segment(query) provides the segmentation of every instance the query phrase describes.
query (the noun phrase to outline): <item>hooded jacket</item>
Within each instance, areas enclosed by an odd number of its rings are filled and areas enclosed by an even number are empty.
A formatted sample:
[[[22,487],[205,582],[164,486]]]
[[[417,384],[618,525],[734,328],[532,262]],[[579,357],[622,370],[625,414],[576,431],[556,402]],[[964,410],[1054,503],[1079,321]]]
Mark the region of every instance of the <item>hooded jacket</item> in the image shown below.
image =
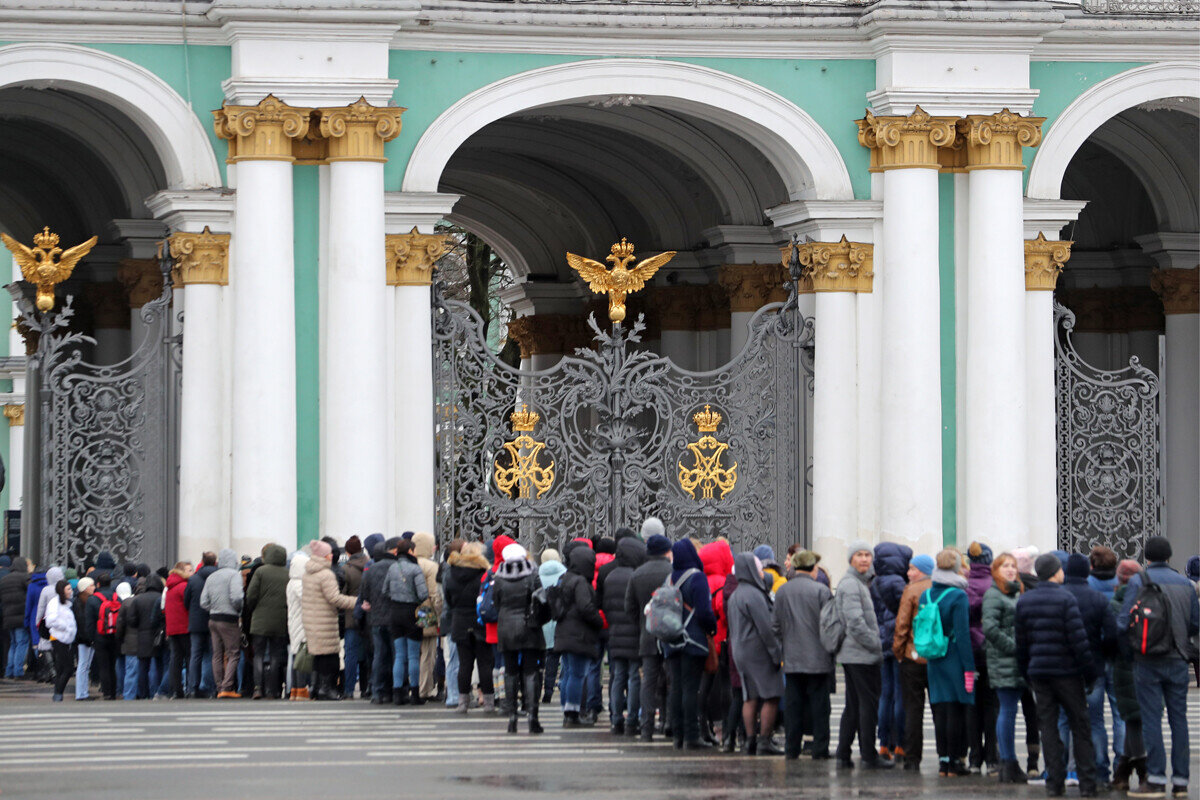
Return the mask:
[[[286,550],[278,544],[268,544],[263,553],[263,565],[254,571],[247,588],[245,604],[251,616],[250,635],[280,638],[288,636],[288,613],[286,591],[290,577],[286,562]]]
[[[157,573],[147,577],[144,591],[127,600],[123,605],[117,621],[117,638],[123,642],[122,653],[127,656],[135,656],[139,658],[149,658],[155,655],[157,637],[164,629],[165,621],[161,607],[163,584]]]
[[[784,671],[788,673],[826,674],[834,670],[833,660],[824,647],[819,646],[820,616],[821,609],[832,600],[832,594],[828,587],[814,579],[808,574],[800,572],[777,591],[774,601],[773,624],[777,638],[782,642]]]
[[[983,598],[989,588],[994,585],[990,564],[976,563],[972,562],[967,575],[967,592],[969,603],[969,624],[972,647],[975,653],[982,653],[984,641],[984,635],[982,629],[982,606]]]
[[[481,642],[486,636],[484,626],[477,621],[476,603],[481,587],[481,580],[488,571],[489,563],[481,554],[451,553],[448,562],[449,568],[443,577],[443,589],[446,606],[449,610],[451,640],[458,642],[466,641],[474,634]]]
[[[538,569],[539,579],[542,587],[547,588],[557,586],[562,576],[566,571],[566,566],[559,561],[548,561],[541,564]],[[555,643],[555,634],[557,623],[552,620],[542,626],[546,650],[553,650]]]
[[[638,620],[639,628],[639,656],[644,657],[661,655],[658,645],[658,640],[646,631],[643,611],[651,596],[670,576],[672,571],[672,563],[664,556],[648,556],[646,562],[633,572],[626,590],[625,605],[626,613],[631,617]]]
[[[902,595],[896,618],[892,652],[898,661],[908,660],[924,665],[926,661],[916,655],[913,645],[913,623],[924,592],[932,586],[931,578],[923,575],[920,579],[906,587]]]
[[[184,599],[188,612],[188,633],[208,634],[209,630],[208,624],[209,614],[200,604],[200,598],[206,581],[218,568],[214,565],[201,566],[188,580],[184,593]]]
[[[966,672],[975,670],[973,639],[969,621],[969,602],[965,589],[939,581],[945,573],[935,568],[931,588],[921,597],[920,604],[936,601],[944,634],[950,639],[945,656],[926,661],[930,703],[954,702],[973,705],[975,695],[966,691],[964,676]],[[955,575],[951,580],[957,579],[961,583],[961,576]],[[990,565],[978,565],[986,567],[990,576]]]
[[[359,551],[348,558],[343,566],[344,592],[349,595],[359,598],[364,577],[369,563],[368,557],[365,552]],[[356,601],[356,608],[343,613],[343,623],[345,630],[357,630],[359,626],[359,620],[355,613],[359,604]]]
[[[340,653],[339,621],[340,611],[352,608],[356,598],[339,593],[337,578],[331,568],[331,562],[324,558],[309,558],[304,567],[301,602],[303,628],[309,652],[315,656]]]
[[[494,593],[498,614],[497,630],[499,648],[506,653],[524,650],[542,650],[546,647],[541,626],[534,624],[528,617],[529,602],[533,592],[541,587],[534,564],[527,558],[503,561],[500,570],[496,575]]]
[[[1118,648],[1118,635],[1115,616],[1103,594],[1090,586],[1086,575],[1064,575],[1063,587],[1075,597],[1087,635],[1093,658],[1099,665],[1114,656]]]
[[[716,634],[716,622],[702,563],[691,541],[685,538],[672,545],[672,583],[678,587],[685,607],[685,620],[690,613],[690,620],[686,627],[689,641],[681,647],[662,646],[663,654],[669,657],[682,653],[692,656],[704,656],[708,653],[707,636]],[[689,579],[683,580],[684,573],[693,569],[697,571]]]
[[[883,659],[878,624],[869,587],[874,572],[869,570],[864,574],[851,567],[846,570],[839,583],[833,598],[846,632],[842,645],[837,654],[837,662],[844,664],[877,664]]]
[[[498,572],[503,561],[502,554],[504,549],[510,544],[516,543],[516,540],[511,537],[502,534],[495,537],[491,544],[492,550],[492,565],[491,570],[493,573]],[[498,632],[497,623],[485,623],[486,642],[490,644],[498,644]]]
[[[595,658],[599,653],[600,632],[604,625],[592,585],[595,575],[595,553],[588,547],[578,546],[568,550],[569,556],[567,571],[560,580],[560,590],[565,614],[559,619],[555,635],[555,652],[570,653]]]
[[[730,643],[744,686],[753,686],[754,692],[750,697],[761,698],[782,697],[783,685],[780,665],[783,660],[783,650],[776,634],[768,585],[759,573],[754,553],[742,552],[735,557],[734,573],[738,581],[737,589],[732,593],[727,607]]]
[[[875,546],[873,564],[876,576],[869,586],[877,621],[880,641],[885,653],[890,655],[893,648],[896,620],[904,590],[907,585],[907,570],[913,554],[910,547],[890,542],[883,542]]]
[[[699,556],[703,564],[713,608],[713,612],[717,622],[717,631],[714,641],[719,645],[723,644],[728,636],[727,620],[724,607],[724,594],[722,590],[728,577],[734,570],[734,557],[728,541],[716,541],[702,547],[699,551]]]
[[[635,570],[645,562],[645,544],[637,537],[626,537],[617,543],[613,566],[604,577],[599,594],[599,603],[608,624],[608,646],[610,658],[634,660],[639,658],[640,632],[641,618],[627,613],[625,601],[627,589]]]
[[[1015,623],[1016,607],[1020,594],[1020,580],[1003,590],[996,582],[985,594],[982,609],[982,628],[985,639],[985,651],[989,687],[994,688],[1025,689],[1017,663],[1016,652]]]
[[[25,599],[30,577],[27,560],[22,557],[15,557],[12,562],[9,573],[0,579],[0,612],[2,612],[3,630],[10,631],[22,627],[24,623],[25,607]]]
[[[44,583],[38,595],[36,611],[33,618],[35,631],[39,622],[44,620],[50,600],[57,596],[55,589],[59,581],[65,579],[65,573],[62,568],[54,566],[47,570]],[[41,640],[44,649],[49,649],[49,640]]]
[[[167,577],[163,609],[165,618],[166,636],[185,635],[189,633],[189,621],[188,610],[184,597],[189,579],[179,572],[172,570]]]
[[[424,576],[426,583],[427,595],[426,602],[432,606],[437,618],[441,618],[444,608],[443,598],[438,583],[438,565],[432,559],[436,550],[436,540],[432,534],[425,532],[418,532],[413,535],[413,553]],[[424,638],[436,638],[439,634],[439,628],[435,626],[424,629]]]
[[[310,557],[302,551],[296,551],[293,555],[288,570],[288,581],[285,591],[287,614],[287,624],[289,640],[289,650],[293,655],[298,652],[300,644],[306,641],[303,619],[302,601],[303,597],[303,581],[306,565]]]
[[[64,604],[60,600],[56,592],[47,605],[45,621],[51,635],[54,640],[67,645],[71,644],[76,640],[77,626],[76,616],[70,602]]]
[[[239,616],[242,610],[244,595],[238,557],[234,550],[226,548],[219,551],[217,562],[218,569],[208,577],[201,592],[200,603],[201,607],[208,612],[210,621],[238,622]]]
[[[371,605],[366,617],[366,624],[373,627],[385,627],[391,624],[391,601],[383,591],[383,586],[391,565],[395,559],[395,555],[381,549],[378,557],[364,570],[359,592],[361,599]]]

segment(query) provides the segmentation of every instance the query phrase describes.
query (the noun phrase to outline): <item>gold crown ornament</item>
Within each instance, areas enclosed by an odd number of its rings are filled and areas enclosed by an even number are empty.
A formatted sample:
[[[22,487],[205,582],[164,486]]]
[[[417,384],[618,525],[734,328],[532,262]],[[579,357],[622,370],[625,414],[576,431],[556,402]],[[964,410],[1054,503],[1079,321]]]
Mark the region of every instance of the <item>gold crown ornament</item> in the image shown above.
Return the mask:
[[[722,416],[720,413],[711,411],[710,405],[706,404],[704,411],[697,413],[692,417],[700,433],[710,433],[715,432],[722,420]]]
[[[529,412],[527,405],[523,404],[520,411],[513,412],[510,416],[514,431],[519,432],[532,432],[540,419],[540,415],[536,412]]]

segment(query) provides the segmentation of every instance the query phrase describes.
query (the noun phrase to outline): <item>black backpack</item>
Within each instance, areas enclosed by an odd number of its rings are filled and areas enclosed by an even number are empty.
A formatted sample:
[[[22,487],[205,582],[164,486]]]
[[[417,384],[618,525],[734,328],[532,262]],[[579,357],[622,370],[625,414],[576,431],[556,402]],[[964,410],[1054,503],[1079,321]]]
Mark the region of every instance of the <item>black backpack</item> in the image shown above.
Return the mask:
[[[1151,579],[1147,570],[1143,570],[1141,574],[1142,582],[1130,611],[1127,633],[1129,643],[1134,653],[1142,657],[1155,658],[1170,656],[1175,654],[1170,615],[1170,605],[1162,586]]]

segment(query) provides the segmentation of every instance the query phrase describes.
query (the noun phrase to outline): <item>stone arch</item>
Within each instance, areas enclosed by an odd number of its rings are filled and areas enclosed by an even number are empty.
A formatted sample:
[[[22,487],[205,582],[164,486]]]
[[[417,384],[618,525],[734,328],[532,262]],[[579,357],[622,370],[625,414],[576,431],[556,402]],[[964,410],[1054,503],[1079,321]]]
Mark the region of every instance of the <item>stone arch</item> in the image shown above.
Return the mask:
[[[448,161],[470,136],[492,122],[531,108],[618,94],[641,95],[659,107],[702,115],[741,136],[763,153],[782,177],[790,199],[853,199],[853,189],[845,163],[829,135],[803,110],[783,97],[742,78],[694,64],[644,59],[598,59],[536,69],[505,78],[467,95],[441,114],[423,134],[410,157],[401,187],[404,192],[435,192]]]

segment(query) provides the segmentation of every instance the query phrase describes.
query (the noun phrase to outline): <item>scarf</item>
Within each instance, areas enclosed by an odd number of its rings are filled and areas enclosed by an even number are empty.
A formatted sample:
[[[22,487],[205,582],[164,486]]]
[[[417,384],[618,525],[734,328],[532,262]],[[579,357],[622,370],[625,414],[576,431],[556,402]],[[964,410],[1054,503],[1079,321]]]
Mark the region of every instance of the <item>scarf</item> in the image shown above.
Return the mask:
[[[935,568],[931,576],[933,584],[941,584],[961,589],[965,591],[968,585],[966,577],[950,570],[944,570],[939,568]]]

